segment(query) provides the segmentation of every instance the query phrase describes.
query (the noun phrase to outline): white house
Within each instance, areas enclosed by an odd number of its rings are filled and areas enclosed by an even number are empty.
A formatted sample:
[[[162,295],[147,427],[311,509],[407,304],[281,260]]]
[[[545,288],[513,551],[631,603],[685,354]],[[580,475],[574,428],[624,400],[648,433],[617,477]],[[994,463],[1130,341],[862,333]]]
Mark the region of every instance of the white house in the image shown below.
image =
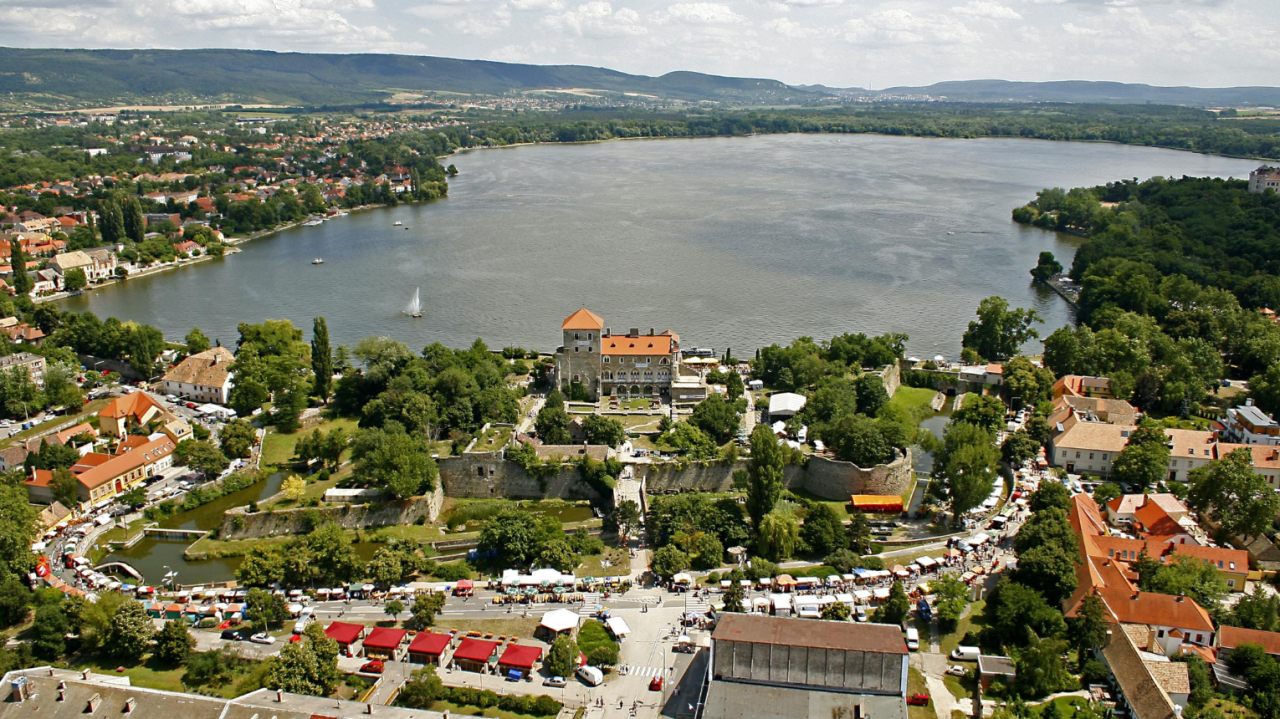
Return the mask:
[[[163,385],[165,393],[204,403],[227,404],[232,383],[232,373],[230,367],[235,358],[229,350],[223,347],[215,347],[203,352],[190,356],[163,376]]]

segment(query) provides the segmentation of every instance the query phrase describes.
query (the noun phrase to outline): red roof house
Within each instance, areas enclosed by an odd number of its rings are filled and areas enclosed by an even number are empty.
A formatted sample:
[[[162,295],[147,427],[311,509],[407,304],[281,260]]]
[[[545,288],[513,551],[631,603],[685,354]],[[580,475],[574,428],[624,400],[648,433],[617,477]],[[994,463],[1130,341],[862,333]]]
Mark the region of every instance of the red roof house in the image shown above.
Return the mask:
[[[408,634],[407,630],[382,627],[374,627],[363,641],[363,649],[366,657],[380,659],[396,659],[401,643]]]
[[[462,669],[473,671],[482,671],[499,647],[499,642],[489,641],[473,638],[465,638],[453,655],[453,661]]]
[[[353,624],[335,621],[328,626],[325,631],[326,636],[338,643],[342,648],[348,648],[363,636],[365,629],[364,625]]]
[[[514,644],[508,644],[498,663],[499,669],[504,672],[515,670],[525,674],[531,673],[535,664],[540,660],[542,651],[540,647]]]
[[[408,646],[409,662],[422,664],[433,663],[438,664],[450,645],[452,635],[435,632],[420,632]]]

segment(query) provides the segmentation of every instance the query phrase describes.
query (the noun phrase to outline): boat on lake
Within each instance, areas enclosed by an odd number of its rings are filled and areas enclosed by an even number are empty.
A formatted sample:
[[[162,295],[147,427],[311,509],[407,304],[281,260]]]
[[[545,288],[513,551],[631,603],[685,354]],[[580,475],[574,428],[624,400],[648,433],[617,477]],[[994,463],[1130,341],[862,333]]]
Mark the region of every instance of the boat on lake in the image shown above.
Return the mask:
[[[398,220],[393,223],[393,226],[400,226],[404,223],[401,223],[403,222]]]
[[[420,298],[420,288],[416,288],[412,298],[410,302],[404,311],[405,314],[415,318],[420,318],[423,316]]]
[[[304,223],[303,222],[303,226],[310,227],[318,226],[324,223],[322,219],[313,219]]]
[[[312,260],[311,264],[316,265],[320,265],[324,263],[324,260],[321,258],[316,258]]]

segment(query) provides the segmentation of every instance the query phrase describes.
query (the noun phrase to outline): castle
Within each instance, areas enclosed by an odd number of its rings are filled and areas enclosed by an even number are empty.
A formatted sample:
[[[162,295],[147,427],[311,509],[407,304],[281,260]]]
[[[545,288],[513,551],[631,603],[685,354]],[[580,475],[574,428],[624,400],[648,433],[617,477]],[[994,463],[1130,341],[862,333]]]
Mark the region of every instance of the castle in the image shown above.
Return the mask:
[[[633,327],[626,335],[614,335],[604,324],[603,318],[583,307],[562,322],[563,343],[555,354],[554,385],[567,392],[572,383],[581,384],[593,402],[603,396],[671,398],[673,383],[680,384],[681,358],[678,335],[668,330],[658,334],[652,327],[646,335]]]

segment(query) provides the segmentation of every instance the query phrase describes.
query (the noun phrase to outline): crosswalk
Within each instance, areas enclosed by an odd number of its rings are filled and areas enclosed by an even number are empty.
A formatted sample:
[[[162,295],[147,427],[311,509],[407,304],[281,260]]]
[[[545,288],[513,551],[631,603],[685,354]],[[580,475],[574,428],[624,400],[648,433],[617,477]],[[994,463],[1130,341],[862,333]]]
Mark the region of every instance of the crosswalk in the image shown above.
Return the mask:
[[[601,604],[602,594],[598,592],[587,592],[583,594],[583,603],[580,607],[578,612],[580,616],[587,617],[593,616],[596,611],[596,607]]]
[[[692,612],[700,614],[705,614],[711,610],[709,601],[706,597],[696,596],[691,592],[684,593],[684,611],[687,613]]]
[[[658,676],[663,674],[664,668],[651,666],[641,667],[627,666],[627,676],[634,676],[649,677]]]

